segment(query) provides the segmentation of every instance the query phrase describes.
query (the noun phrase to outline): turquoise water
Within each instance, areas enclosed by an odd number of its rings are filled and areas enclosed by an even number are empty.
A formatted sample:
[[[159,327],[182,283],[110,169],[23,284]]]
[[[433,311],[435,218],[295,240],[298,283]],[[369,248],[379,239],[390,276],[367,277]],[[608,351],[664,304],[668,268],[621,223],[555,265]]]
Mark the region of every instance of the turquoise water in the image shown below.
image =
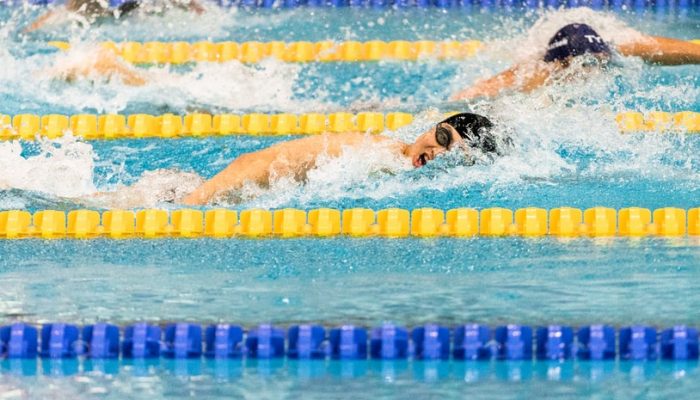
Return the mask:
[[[14,369],[25,368],[25,373],[36,372],[36,376],[20,378],[10,374],[3,378],[15,388],[9,395],[35,397],[50,396],[59,391],[75,398],[123,398],[136,397],[163,398],[221,398],[344,398],[350,393],[359,397],[394,398],[416,397],[421,398],[461,398],[465,396],[483,398],[519,398],[546,397],[550,398],[627,397],[657,398],[684,397],[693,390],[698,374],[697,363],[583,363],[512,362],[508,363],[352,362],[297,362],[185,361],[171,361],[140,365],[132,365],[112,361],[79,363],[71,361],[45,366],[32,361],[17,364]],[[76,371],[84,371],[78,379]],[[5,374],[11,367],[5,365]]]
[[[0,321],[93,323],[100,320],[113,323],[189,321],[201,324],[224,321],[249,327],[268,322],[283,326],[301,322],[376,326],[387,320],[410,327],[433,321],[450,326],[466,322],[582,325],[601,322],[618,327],[634,323],[666,327],[681,323],[698,327],[700,243],[694,238],[629,240],[481,239],[394,240],[337,238],[333,239],[254,240],[0,241]],[[576,19],[593,22],[605,37],[626,37],[628,28],[685,39],[700,38],[699,12],[594,13],[586,10],[527,13],[449,13],[439,10],[300,10],[249,13],[245,11],[210,12],[205,18],[173,13],[91,28],[63,25],[43,33],[22,36],[18,31],[39,9],[0,9],[1,113],[164,112],[184,113],[195,110],[215,112],[409,111],[420,114],[416,123],[391,135],[408,142],[436,120],[424,110],[451,110],[465,106],[444,102],[450,93],[537,50],[562,23]],[[608,74],[543,89],[530,95],[509,94],[493,101],[468,103],[467,108],[486,113],[513,131],[514,148],[505,158],[467,168],[448,156],[420,170],[408,169],[369,151],[349,153],[312,171],[304,185],[280,180],[267,189],[247,187],[223,205],[230,208],[329,207],[526,207],[592,206],[699,207],[700,137],[679,135],[620,135],[613,120],[616,113],[625,110],[700,111],[700,77],[697,66],[651,67],[631,59]],[[295,362],[289,361],[157,361],[152,365],[82,360],[59,363],[25,362],[0,364],[0,390],[6,398],[171,398],[232,396],[250,398],[433,397],[689,397],[698,390],[697,363],[456,363]],[[228,138],[83,142],[66,139],[56,143],[0,143],[0,209],[108,209],[116,204],[83,198],[97,191],[120,191],[122,185],[142,183],[142,198],[135,207],[175,207],[161,201],[172,186],[193,180],[191,172],[209,178],[237,156],[292,137],[232,137]],[[48,40],[276,40],[484,39],[487,51],[464,62],[369,63],[292,65],[269,61],[251,68],[235,63],[150,70],[154,84],[134,89],[117,82],[82,80],[69,84],[52,79],[46,68],[81,57],[75,53],[57,55],[44,44]]]
[[[191,321],[200,323],[231,322],[250,327],[269,322],[285,326],[301,322],[317,322],[329,326],[351,323],[377,327],[385,320],[413,327],[435,321],[451,326],[472,321],[492,325],[507,323],[581,325],[603,323],[619,326],[627,324],[650,324],[665,327],[683,323],[694,326],[700,306],[699,280],[700,245],[696,239],[668,240],[575,240],[561,243],[555,240],[487,239],[464,240],[294,239],[286,240],[242,240],[68,241],[62,242],[20,241],[0,241],[2,276],[4,287],[2,311],[5,322],[17,318],[42,324],[58,320],[76,323],[103,321],[125,325],[134,321]]]

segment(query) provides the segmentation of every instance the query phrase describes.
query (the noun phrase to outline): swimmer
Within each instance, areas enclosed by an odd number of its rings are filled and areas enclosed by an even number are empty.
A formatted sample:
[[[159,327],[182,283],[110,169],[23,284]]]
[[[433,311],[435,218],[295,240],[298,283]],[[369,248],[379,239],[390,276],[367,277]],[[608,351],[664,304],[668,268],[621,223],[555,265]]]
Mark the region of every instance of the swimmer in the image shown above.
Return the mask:
[[[662,37],[646,36],[627,43],[618,44],[614,49],[593,28],[585,24],[569,24],[560,29],[550,40],[545,54],[540,59],[516,65],[492,77],[480,81],[470,87],[451,95],[451,101],[494,97],[509,90],[528,92],[551,82],[554,75],[572,66],[574,58],[587,57],[579,66],[604,69],[610,61],[615,52],[623,56],[638,57],[651,64],[666,65],[700,64],[700,45],[680,40]]]
[[[142,9],[146,3],[142,0],[127,0],[123,2],[116,8],[110,8],[108,0],[67,0],[64,6],[49,11],[38,18],[30,25],[24,29],[24,33],[29,33],[40,29],[49,24],[71,18],[75,18],[85,21],[89,24],[94,23],[100,19],[111,17],[117,19],[123,18],[138,9]],[[206,10],[195,0],[168,0],[160,8],[150,8],[148,12],[158,12],[168,7],[176,7],[201,14]]]
[[[308,171],[313,169],[319,156],[339,157],[345,149],[369,146],[384,146],[387,150],[412,163],[413,167],[420,168],[444,152],[457,148],[462,149],[467,157],[478,157],[478,153],[490,156],[501,155],[508,141],[499,139],[494,133],[492,122],[485,117],[470,113],[460,113],[441,121],[437,125],[421,135],[411,145],[382,135],[367,135],[363,133],[333,134],[324,134],[283,142],[262,150],[242,155],[235,159],[223,170],[181,200],[185,205],[204,205],[229,192],[243,186],[247,181],[266,187],[274,177],[287,176],[303,182]]]

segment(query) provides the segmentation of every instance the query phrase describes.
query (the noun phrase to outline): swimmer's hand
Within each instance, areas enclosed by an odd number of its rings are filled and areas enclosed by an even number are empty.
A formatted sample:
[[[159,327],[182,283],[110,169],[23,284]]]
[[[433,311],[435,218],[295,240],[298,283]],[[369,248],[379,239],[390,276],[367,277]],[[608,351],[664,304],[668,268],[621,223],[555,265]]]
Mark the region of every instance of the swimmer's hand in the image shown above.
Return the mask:
[[[191,0],[188,8],[189,10],[194,12],[199,15],[203,14],[206,10],[199,2],[195,0]]]

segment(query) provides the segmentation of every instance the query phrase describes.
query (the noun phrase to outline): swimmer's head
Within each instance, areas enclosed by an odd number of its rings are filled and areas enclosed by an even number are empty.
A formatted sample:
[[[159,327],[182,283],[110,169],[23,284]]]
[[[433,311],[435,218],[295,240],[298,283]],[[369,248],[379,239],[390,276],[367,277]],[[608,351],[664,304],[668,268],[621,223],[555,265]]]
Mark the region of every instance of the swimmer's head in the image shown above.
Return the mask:
[[[566,66],[573,57],[581,56],[585,54],[589,54],[600,60],[606,60],[610,58],[611,54],[610,48],[597,32],[589,26],[585,24],[571,24],[563,27],[550,39],[546,53],[544,57],[544,62],[559,62]]]
[[[71,11],[78,13],[90,18],[95,18],[104,15],[108,11],[109,7],[109,0],[67,0],[66,4],[66,8]]]
[[[110,5],[109,0],[67,0],[66,5],[67,9],[93,19],[111,14]],[[126,1],[122,1],[115,11],[116,11],[117,16],[122,16],[136,9],[140,6],[139,0],[128,0]]]
[[[131,0],[129,1],[123,2],[118,8],[118,12],[119,16],[123,16],[135,10],[141,6],[140,1]]]
[[[492,131],[494,125],[488,118],[472,113],[459,113],[440,122],[434,127],[418,137],[414,143],[409,146],[407,152],[416,168],[423,166],[440,154],[457,147],[464,149],[470,157],[476,151],[488,154],[500,154],[498,143]]]

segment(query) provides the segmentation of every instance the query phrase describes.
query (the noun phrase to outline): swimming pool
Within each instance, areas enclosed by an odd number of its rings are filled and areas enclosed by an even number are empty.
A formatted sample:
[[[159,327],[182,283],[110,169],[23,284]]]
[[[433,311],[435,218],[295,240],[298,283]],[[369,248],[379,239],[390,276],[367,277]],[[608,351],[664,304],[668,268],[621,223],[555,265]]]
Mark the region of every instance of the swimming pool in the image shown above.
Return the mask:
[[[681,324],[698,327],[698,238],[492,238],[336,238],[250,239],[10,240],[0,240],[0,326],[20,321],[32,324],[63,322],[85,326],[103,321],[123,327],[142,321],[160,325],[183,321],[203,326],[223,322],[250,328],[267,323],[284,328],[297,324],[380,326],[386,321],[410,328],[434,322],[451,328],[471,321],[491,327],[509,324],[534,326],[607,324],[617,328],[638,324],[666,328]],[[613,13],[586,10],[478,12],[474,10],[313,8],[286,10],[223,10],[202,18],[176,13],[91,28],[59,28],[22,39],[17,32],[39,9],[2,8],[0,98],[1,114],[110,113],[266,112],[405,111],[418,115],[414,123],[389,134],[409,141],[436,119],[424,110],[454,111],[445,98],[453,91],[539,48],[560,25],[571,20],[596,21],[603,35],[624,36],[628,25],[640,31],[686,39],[700,39],[699,9],[670,6]],[[496,162],[467,167],[446,156],[420,170],[408,170],[371,152],[348,154],[313,171],[303,185],[281,180],[268,189],[245,187],[226,208],[414,208],[561,207],[699,207],[700,138],[693,135],[653,133],[620,135],[614,119],[619,111],[700,111],[700,85],[697,66],[651,67],[626,59],[610,74],[567,85],[556,85],[529,95],[511,95],[470,105],[514,129],[514,151]],[[357,393],[357,397],[461,396],[504,397],[689,397],[697,388],[697,361],[506,361],[330,360],[246,359],[139,360],[61,359],[2,360],[0,386],[7,397],[205,398],[222,396],[335,398]],[[69,199],[141,181],[146,171],[169,170],[148,178],[142,207],[175,208],[160,201],[176,179],[189,179],[173,169],[211,176],[238,155],[284,140],[292,136],[232,136],[200,138],[86,141],[64,138],[52,143],[0,143],[0,209],[110,209],[114,205]],[[477,56],[461,61],[298,64],[267,60],[251,67],[233,62],[154,69],[160,83],[134,89],[115,82],[58,82],[41,71],[71,55],[57,53],[46,41],[80,39],[86,42],[116,41],[279,40],[482,40],[486,46]]]

